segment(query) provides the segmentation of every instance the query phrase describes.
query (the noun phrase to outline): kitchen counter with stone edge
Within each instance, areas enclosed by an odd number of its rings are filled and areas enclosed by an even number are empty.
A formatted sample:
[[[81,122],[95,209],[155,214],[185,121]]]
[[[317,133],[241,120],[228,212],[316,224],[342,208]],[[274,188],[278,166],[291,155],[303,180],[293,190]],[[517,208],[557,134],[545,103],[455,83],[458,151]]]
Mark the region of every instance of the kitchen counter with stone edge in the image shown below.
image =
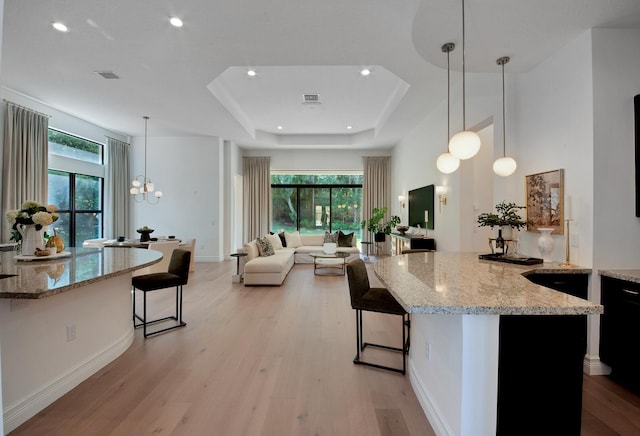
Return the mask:
[[[559,263],[548,263],[524,266],[480,260],[476,253],[426,252],[384,258],[374,265],[375,274],[409,313],[430,314],[522,315],[586,315],[603,313],[603,307],[586,300],[562,293],[531,282],[525,277],[530,274],[580,274],[591,273],[591,269],[587,269],[573,266],[564,267]]]
[[[19,299],[39,299],[52,296],[117,276],[129,273],[133,271],[159,262],[162,257],[162,253],[152,250],[126,250],[107,248],[103,249],[89,248],[71,248],[65,248],[65,252],[71,252],[70,256],[39,260],[21,261],[14,259],[15,252],[2,252],[0,259],[0,274],[9,276],[0,279],[0,298]]]

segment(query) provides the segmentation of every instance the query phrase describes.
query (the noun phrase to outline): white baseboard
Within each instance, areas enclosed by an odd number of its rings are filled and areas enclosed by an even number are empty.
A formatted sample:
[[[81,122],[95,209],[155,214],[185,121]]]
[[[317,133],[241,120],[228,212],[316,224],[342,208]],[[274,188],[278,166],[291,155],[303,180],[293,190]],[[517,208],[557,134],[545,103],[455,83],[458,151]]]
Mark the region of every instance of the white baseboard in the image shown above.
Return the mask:
[[[583,372],[589,375],[607,375],[611,373],[611,368],[600,360],[599,356],[586,354],[583,363]]]
[[[12,431],[85,380],[118,357],[127,350],[134,340],[134,331],[133,326],[127,333],[117,340],[107,348],[79,363],[58,378],[43,386],[38,391],[34,392],[16,404],[10,406],[6,405],[3,415],[4,425],[4,431],[7,433]]]
[[[442,416],[436,404],[432,402],[429,393],[425,388],[410,359],[409,362],[409,375],[411,384],[418,400],[430,424],[436,435],[441,436],[453,436],[454,434]]]

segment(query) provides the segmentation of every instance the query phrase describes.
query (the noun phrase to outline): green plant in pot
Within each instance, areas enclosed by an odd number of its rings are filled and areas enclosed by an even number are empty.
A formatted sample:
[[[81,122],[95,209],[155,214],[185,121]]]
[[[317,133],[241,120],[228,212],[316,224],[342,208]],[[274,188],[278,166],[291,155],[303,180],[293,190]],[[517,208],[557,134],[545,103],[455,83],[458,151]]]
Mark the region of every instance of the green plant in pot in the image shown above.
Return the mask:
[[[519,230],[526,226],[526,221],[519,215],[519,210],[525,209],[525,206],[519,206],[515,203],[503,201],[495,206],[497,213],[483,213],[478,216],[477,221],[479,227],[498,227],[509,228]]]
[[[381,242],[385,240],[386,235],[390,234],[393,228],[401,222],[400,217],[394,214],[389,220],[385,221],[385,216],[388,209],[386,206],[381,208],[373,208],[370,215],[369,219],[361,221],[361,228],[362,228],[374,233],[375,237],[375,242]]]

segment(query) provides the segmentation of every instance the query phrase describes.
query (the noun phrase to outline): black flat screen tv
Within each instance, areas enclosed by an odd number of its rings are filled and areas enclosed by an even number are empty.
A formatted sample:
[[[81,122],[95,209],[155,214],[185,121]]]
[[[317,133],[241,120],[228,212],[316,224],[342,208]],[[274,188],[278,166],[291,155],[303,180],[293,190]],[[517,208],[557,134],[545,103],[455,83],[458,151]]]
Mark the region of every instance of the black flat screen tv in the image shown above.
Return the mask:
[[[434,193],[435,189],[434,185],[429,185],[424,187],[408,191],[408,196],[409,210],[408,214],[409,220],[409,225],[414,226],[420,225],[421,228],[425,228],[425,211],[428,211],[428,224],[427,228],[433,230],[434,228],[435,217],[434,208]]]
[[[634,101],[635,141],[635,201],[636,217],[640,217],[640,94],[634,97]]]

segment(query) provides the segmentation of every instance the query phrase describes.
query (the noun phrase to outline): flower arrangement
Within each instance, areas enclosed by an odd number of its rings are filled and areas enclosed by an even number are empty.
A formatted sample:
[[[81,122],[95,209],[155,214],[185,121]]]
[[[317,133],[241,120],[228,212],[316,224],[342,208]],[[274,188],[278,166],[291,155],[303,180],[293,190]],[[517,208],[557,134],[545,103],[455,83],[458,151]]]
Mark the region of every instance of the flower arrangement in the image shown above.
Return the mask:
[[[20,210],[12,210],[6,213],[6,218],[12,226],[12,235],[11,240],[20,241],[21,237],[17,227],[20,224],[27,225],[34,224],[36,230],[40,230],[45,226],[51,225],[60,218],[56,212],[58,208],[54,205],[43,206],[41,203],[34,201],[25,201]]]
[[[507,226],[519,230],[525,227],[526,223],[518,213],[518,209],[525,209],[525,206],[519,206],[514,203],[508,203],[503,201],[495,206],[498,213],[483,213],[478,216],[477,220],[479,227],[487,226],[492,228],[495,226]]]

